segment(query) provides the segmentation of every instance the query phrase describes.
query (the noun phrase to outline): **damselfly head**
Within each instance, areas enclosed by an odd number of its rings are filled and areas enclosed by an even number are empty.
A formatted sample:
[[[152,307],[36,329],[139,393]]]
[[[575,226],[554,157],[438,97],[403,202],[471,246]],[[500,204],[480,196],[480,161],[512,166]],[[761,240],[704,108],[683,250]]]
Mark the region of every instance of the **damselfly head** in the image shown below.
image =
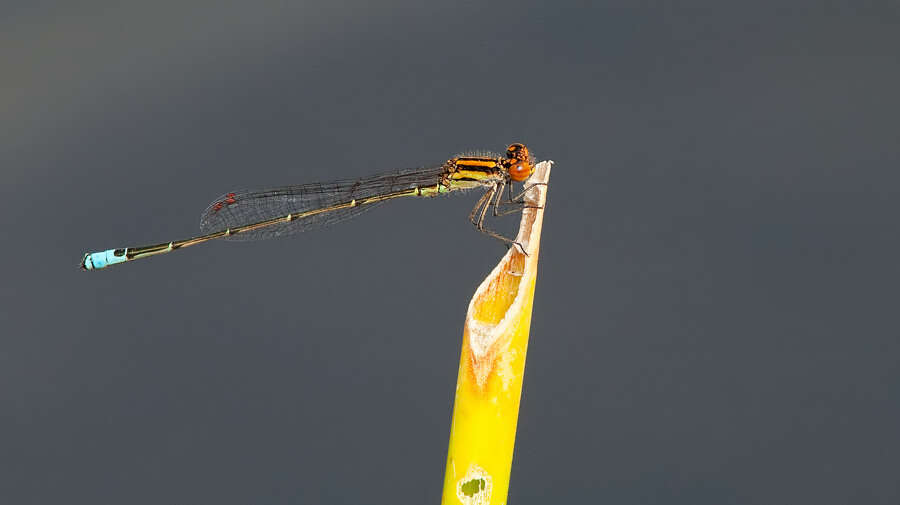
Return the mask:
[[[535,169],[535,162],[527,147],[523,144],[519,143],[513,143],[508,148],[506,154],[507,158],[503,163],[507,170],[511,179],[520,182],[525,180],[532,175]]]

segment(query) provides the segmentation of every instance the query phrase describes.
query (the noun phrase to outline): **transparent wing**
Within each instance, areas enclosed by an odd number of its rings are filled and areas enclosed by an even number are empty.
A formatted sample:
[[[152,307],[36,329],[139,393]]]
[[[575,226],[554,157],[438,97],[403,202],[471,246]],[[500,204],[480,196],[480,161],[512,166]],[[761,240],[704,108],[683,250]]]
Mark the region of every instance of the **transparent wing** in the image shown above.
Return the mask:
[[[276,218],[341,204],[374,196],[435,184],[439,181],[444,169],[440,167],[404,170],[381,174],[361,179],[353,179],[288,186],[263,190],[243,190],[226,193],[211,203],[202,214],[200,223],[201,233],[208,234]],[[356,216],[378,204],[374,203],[329,211],[304,218],[276,224],[228,237],[227,240],[246,241],[267,239],[301,232],[330,225]]]

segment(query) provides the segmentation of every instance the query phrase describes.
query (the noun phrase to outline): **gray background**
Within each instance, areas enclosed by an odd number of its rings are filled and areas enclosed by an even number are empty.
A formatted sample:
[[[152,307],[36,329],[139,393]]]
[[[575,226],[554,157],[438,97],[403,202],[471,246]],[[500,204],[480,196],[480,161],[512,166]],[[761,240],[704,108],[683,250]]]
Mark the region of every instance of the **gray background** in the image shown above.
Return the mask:
[[[438,162],[467,149],[502,150],[509,141],[527,142],[540,157],[554,159],[510,503],[842,504],[899,502],[900,346],[897,318],[900,102],[900,8],[889,3],[834,3],[825,8],[621,7],[541,2],[436,4],[417,2],[179,2],[5,2],[0,13],[0,221],[3,233],[0,325],[0,502],[9,504],[312,503],[438,503],[441,488],[463,318],[470,294],[505,249],[473,231],[465,218],[474,198],[395,202],[339,227],[282,240],[205,246],[92,274],[76,269],[83,251],[179,239],[196,233],[199,214],[211,199],[229,189],[316,181]]]

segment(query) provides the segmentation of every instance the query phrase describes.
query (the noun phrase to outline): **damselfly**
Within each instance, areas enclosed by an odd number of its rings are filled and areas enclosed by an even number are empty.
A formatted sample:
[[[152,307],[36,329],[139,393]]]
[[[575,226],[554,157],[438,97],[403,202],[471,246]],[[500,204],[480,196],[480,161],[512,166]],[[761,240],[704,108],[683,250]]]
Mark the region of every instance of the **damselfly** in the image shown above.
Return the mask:
[[[535,170],[535,161],[526,146],[515,142],[508,147],[505,155],[456,156],[437,166],[430,168],[394,171],[365,178],[280,187],[273,189],[229,192],[211,203],[201,216],[201,235],[186,239],[147,246],[120,248],[85,254],[81,264],[82,269],[95,270],[111,265],[168,252],[219,238],[235,240],[259,240],[291,234],[329,225],[351,218],[380,203],[400,197],[413,196],[432,197],[448,193],[479,188],[487,188],[468,217],[478,230],[509,244],[514,241],[484,227],[484,220],[490,208],[495,215],[501,215],[500,206],[508,203],[516,211],[524,205],[522,198],[527,187],[517,196],[512,195],[512,182],[525,182]],[[509,189],[506,201],[502,198],[505,187]]]

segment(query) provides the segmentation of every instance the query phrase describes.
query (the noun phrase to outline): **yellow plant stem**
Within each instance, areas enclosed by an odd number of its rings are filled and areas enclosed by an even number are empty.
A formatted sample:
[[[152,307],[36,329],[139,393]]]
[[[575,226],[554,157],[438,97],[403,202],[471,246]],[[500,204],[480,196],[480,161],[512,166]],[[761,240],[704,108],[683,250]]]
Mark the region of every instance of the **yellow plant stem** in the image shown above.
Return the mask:
[[[523,211],[517,241],[522,246],[513,246],[478,288],[469,305],[463,333],[462,350],[454,405],[442,503],[472,505],[505,504],[507,499],[535,286],[541,229],[551,163],[547,161],[538,164],[534,173],[524,184],[531,187],[526,196],[526,207]]]

